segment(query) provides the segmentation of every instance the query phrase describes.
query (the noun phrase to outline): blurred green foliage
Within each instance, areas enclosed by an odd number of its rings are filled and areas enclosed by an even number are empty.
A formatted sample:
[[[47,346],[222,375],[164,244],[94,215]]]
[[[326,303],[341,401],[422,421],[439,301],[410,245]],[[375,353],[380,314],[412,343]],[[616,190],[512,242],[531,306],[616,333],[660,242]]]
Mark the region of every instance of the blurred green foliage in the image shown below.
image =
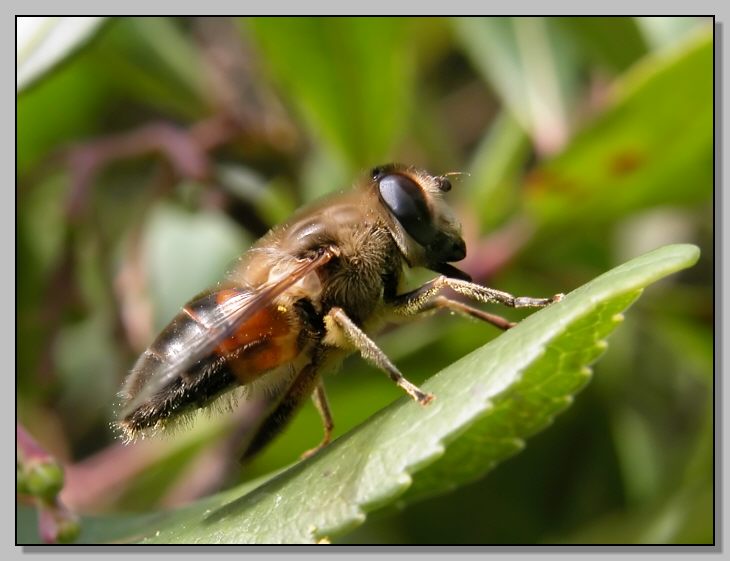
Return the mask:
[[[479,482],[369,521],[345,539],[370,543],[711,543],[714,537],[713,514],[713,28],[700,18],[338,18],[332,19],[112,18],[19,92],[17,102],[17,366],[19,419],[39,442],[73,469],[115,443],[108,428],[118,386],[135,358],[180,305],[219,276],[247,244],[305,200],[346,186],[357,172],[384,161],[405,161],[437,172],[468,171],[449,196],[464,221],[470,252],[464,266],[479,280],[514,293],[541,295],[568,291],[632,256],[671,242],[691,242],[703,249],[699,265],[662,283],[642,298],[612,340],[592,382],[551,429],[530,440],[525,450]],[[148,511],[172,503],[175,489],[185,488],[198,460],[231,430],[231,416],[200,420],[189,434],[161,441],[144,471],[75,506],[82,512]],[[413,382],[420,382],[495,335],[492,329],[455,318],[444,318],[386,333],[377,339]],[[401,395],[360,360],[351,359],[327,385],[339,436]],[[307,405],[291,426],[239,478],[245,481],[283,467],[318,440],[321,430],[316,412]],[[32,535],[29,519],[20,517],[19,535]]]

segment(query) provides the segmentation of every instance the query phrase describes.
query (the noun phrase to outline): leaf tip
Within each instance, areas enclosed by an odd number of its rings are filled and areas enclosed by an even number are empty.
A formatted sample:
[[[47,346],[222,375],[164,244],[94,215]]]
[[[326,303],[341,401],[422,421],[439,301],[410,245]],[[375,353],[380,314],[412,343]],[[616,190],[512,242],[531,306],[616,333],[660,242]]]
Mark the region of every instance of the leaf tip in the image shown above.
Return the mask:
[[[701,254],[701,250],[697,245],[691,244],[684,244],[688,255],[688,259],[692,259],[690,265],[694,265],[698,261]]]
[[[684,243],[682,244],[672,244],[661,248],[657,251],[664,251],[673,253],[676,258],[680,260],[685,267],[691,267],[698,261],[701,254],[701,250],[696,244]]]

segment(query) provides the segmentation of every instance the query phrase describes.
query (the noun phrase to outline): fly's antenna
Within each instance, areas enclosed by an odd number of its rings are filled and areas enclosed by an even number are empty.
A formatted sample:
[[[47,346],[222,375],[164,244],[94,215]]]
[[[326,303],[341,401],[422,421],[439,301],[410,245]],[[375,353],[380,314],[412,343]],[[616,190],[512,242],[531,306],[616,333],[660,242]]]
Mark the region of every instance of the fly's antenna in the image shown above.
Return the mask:
[[[443,192],[447,192],[451,190],[452,186],[451,182],[447,177],[460,176],[465,176],[469,177],[470,173],[466,172],[456,171],[451,171],[453,172],[448,172],[441,175],[437,178],[439,182],[439,189]]]
[[[472,175],[468,172],[457,171],[453,171],[451,172],[443,173],[441,177],[460,176],[464,175],[468,177]]]

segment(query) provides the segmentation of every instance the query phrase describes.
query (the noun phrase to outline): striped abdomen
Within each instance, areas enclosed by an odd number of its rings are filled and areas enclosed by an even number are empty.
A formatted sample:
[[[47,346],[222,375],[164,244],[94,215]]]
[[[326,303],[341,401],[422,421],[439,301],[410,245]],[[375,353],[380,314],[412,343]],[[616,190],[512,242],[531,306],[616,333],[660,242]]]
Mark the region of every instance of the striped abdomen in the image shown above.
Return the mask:
[[[249,384],[265,373],[293,360],[300,351],[299,334],[299,316],[296,310],[271,302],[249,313],[246,320],[240,323],[223,321],[231,311],[224,308],[240,300],[245,304],[246,293],[242,289],[228,288],[203,295],[188,304],[176,316],[138,360],[128,377],[122,390],[123,412],[119,425],[129,440],[145,429],[163,427],[166,422],[187,412],[205,406],[224,392],[237,386]]]

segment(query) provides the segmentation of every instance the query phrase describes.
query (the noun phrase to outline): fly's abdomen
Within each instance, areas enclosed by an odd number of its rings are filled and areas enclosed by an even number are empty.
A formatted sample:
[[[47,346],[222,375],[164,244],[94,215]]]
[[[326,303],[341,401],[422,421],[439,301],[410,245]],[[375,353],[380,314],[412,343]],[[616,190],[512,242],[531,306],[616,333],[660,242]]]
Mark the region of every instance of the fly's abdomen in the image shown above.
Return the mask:
[[[301,350],[298,338],[298,316],[295,310],[281,304],[269,303],[253,313],[239,325],[224,325],[219,320],[223,308],[235,298],[241,298],[241,289],[230,288],[210,293],[194,300],[183,308],[138,360],[128,377],[122,390],[122,418],[118,423],[128,439],[133,439],[144,430],[161,428],[180,415],[205,406],[225,392],[239,385],[248,385],[266,373],[293,360]],[[202,357],[191,362],[191,353],[200,348],[209,349]],[[162,380],[167,380],[158,389],[154,387]],[[148,397],[143,394],[155,388]]]
[[[169,421],[185,413],[205,405],[236,385],[236,379],[224,360],[215,353],[211,353],[182,370],[174,373],[174,365],[185,361],[186,354],[193,343],[206,336],[205,327],[197,320],[189,315],[184,308],[159,335],[150,347],[140,356],[129,375],[121,392],[123,414],[119,424],[128,439],[132,439],[146,429],[161,428]],[[129,406],[139,399],[140,394],[148,390],[148,385],[158,383],[161,376],[170,372],[172,367],[173,373],[169,382],[140,401],[130,411]]]

